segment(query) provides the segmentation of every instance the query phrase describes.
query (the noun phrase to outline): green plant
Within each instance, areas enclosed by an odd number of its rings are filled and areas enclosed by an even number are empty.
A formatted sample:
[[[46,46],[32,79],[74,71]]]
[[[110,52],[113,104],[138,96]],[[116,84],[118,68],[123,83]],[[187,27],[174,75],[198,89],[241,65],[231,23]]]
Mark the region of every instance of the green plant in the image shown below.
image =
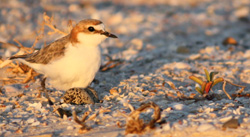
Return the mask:
[[[212,87],[219,83],[224,81],[225,80],[221,77],[214,79],[214,77],[217,73],[218,75],[218,72],[210,72],[210,73],[205,69],[204,69],[206,76],[206,81],[204,81],[201,79],[197,77],[192,75],[193,76],[191,76],[188,78],[194,81],[200,85],[200,87],[197,87],[195,88],[201,95],[208,94]]]

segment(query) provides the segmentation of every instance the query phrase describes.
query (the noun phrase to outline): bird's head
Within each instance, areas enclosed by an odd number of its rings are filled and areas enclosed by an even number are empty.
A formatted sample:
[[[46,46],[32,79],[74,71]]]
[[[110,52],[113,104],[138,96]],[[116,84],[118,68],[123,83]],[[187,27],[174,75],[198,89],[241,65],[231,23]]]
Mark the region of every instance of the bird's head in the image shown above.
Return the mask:
[[[99,45],[102,41],[109,37],[112,38],[117,38],[117,36],[106,31],[105,30],[104,24],[101,21],[93,19],[87,19],[80,21],[72,30],[70,36],[70,41],[73,43],[80,43],[86,45],[95,46]]]

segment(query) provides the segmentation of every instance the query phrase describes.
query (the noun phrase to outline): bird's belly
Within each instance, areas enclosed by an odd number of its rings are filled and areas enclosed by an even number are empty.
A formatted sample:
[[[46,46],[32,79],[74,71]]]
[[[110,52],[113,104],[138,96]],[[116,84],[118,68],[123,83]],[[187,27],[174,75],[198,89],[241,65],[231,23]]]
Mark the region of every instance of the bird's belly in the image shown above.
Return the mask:
[[[51,64],[50,65],[47,69],[48,70],[47,77],[52,81],[50,81],[52,85],[53,86],[58,89],[66,90],[71,88],[76,87],[86,88],[93,80],[96,74],[99,69],[101,62],[101,58],[100,54],[88,55],[90,54],[85,53],[84,56],[75,54],[66,55],[65,57]]]

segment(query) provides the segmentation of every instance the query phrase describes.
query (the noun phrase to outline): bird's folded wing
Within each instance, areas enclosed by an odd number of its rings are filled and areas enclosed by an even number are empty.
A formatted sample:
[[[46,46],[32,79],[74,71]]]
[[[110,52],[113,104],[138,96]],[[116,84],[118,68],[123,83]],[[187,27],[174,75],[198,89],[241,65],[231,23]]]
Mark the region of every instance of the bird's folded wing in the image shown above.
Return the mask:
[[[65,51],[66,45],[69,41],[69,35],[68,35],[64,37],[59,39],[43,48],[38,51],[31,54],[15,56],[13,56],[9,59],[14,59],[21,58],[27,61],[28,62],[32,63],[47,64],[54,60],[59,58],[63,56]]]

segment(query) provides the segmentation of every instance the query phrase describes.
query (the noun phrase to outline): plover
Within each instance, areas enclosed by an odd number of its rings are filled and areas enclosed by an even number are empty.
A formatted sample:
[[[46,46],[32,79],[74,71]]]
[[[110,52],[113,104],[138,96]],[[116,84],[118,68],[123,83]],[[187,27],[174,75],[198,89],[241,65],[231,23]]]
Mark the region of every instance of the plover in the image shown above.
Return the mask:
[[[100,67],[101,61],[101,55],[100,51],[99,44],[108,37],[113,38],[118,38],[115,35],[105,31],[104,25],[101,21],[93,19],[87,19],[81,21],[75,25],[70,34],[66,36],[61,38],[39,50],[31,54],[25,55],[13,56],[9,59],[14,59],[23,63],[29,66],[39,73],[43,74],[45,77],[50,79],[51,85],[57,89],[64,90],[68,90],[67,93],[77,91],[74,89],[84,89],[88,87],[93,80]],[[83,90],[84,94],[92,94],[87,90]],[[97,94],[89,90],[95,95]],[[88,103],[90,101],[84,101]]]

